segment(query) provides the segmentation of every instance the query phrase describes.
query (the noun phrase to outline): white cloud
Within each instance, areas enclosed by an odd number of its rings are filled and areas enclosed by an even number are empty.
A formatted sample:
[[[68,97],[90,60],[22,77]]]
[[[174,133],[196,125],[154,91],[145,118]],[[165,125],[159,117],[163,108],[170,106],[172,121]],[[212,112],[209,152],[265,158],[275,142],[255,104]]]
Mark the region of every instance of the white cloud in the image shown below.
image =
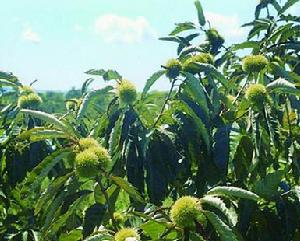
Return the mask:
[[[147,38],[152,38],[156,35],[154,30],[149,23],[144,17],[140,16],[133,19],[127,17],[119,16],[111,14],[101,16],[95,20],[95,32],[102,38],[107,42],[112,42],[135,43],[140,42]]]
[[[246,36],[246,30],[241,27],[241,22],[238,16],[236,15],[224,15],[217,13],[211,12],[207,12],[205,15],[207,20],[209,21],[212,27],[214,27],[219,30],[222,35],[227,39],[232,41],[233,40],[237,40],[241,38]]]
[[[25,40],[35,43],[39,43],[41,41],[40,37],[38,33],[33,31],[30,26],[26,25],[28,26],[24,26],[23,32],[22,35]]]

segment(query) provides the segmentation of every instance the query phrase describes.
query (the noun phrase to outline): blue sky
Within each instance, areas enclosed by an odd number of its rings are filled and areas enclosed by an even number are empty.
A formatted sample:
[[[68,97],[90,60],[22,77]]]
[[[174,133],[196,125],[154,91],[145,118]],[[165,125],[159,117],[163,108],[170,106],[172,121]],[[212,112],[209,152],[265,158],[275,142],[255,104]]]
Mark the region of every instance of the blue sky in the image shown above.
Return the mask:
[[[141,90],[146,79],[164,63],[168,58],[176,56],[176,45],[168,42],[159,41],[158,37],[167,35],[172,29],[175,22],[190,21],[196,21],[196,14],[192,0],[54,0],[28,0],[24,1],[16,0],[2,0],[0,11],[0,69],[13,72],[25,83],[29,83],[35,79],[40,80],[33,86],[40,90],[67,90],[74,86],[79,87],[88,76],[82,72],[92,68],[109,68],[118,70],[124,77],[134,82]],[[218,28],[230,42],[235,42],[245,38],[245,31],[240,28],[241,24],[252,19],[256,2],[252,0],[201,0],[206,14],[212,24]],[[156,84],[155,89],[164,89],[168,86],[166,80],[162,80]],[[103,81],[97,81],[94,87],[99,88],[103,86]]]

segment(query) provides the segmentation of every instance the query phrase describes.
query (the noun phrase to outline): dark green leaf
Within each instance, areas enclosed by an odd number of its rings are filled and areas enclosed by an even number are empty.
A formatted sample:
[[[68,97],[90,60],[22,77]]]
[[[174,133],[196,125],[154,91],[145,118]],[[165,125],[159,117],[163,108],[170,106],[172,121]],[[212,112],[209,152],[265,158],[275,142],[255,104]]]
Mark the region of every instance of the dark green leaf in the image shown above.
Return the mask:
[[[238,240],[234,233],[232,229],[219,218],[215,213],[208,211],[204,211],[204,213],[209,221],[213,226],[217,232],[219,236],[221,241],[238,241]]]
[[[202,6],[199,0],[196,0],[194,3],[197,10],[199,24],[202,26],[204,26],[206,22],[205,17],[204,15]]]
[[[298,0],[288,0],[282,8],[278,13],[278,14],[282,14],[283,13],[291,7],[298,2],[300,1]]]
[[[103,75],[103,79],[106,81],[112,80],[115,79],[113,80],[118,80],[122,79],[122,77],[117,71],[113,70],[109,70]]]
[[[91,75],[103,76],[106,72],[104,69],[98,69],[100,70],[95,69],[91,69],[87,71],[84,73]]]
[[[253,191],[262,197],[268,200],[273,200],[278,193],[278,188],[279,184],[283,177],[285,173],[285,171],[281,170],[279,170],[272,173],[266,174],[268,175],[264,178],[260,180],[256,181],[255,185],[254,186]]]

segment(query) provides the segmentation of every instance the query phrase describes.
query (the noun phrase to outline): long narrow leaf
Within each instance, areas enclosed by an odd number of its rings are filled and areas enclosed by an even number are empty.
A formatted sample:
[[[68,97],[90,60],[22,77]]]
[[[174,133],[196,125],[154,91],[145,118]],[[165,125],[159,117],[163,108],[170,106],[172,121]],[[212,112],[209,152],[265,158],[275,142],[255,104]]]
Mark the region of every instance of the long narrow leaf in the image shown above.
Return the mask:
[[[42,120],[48,123],[53,125],[59,129],[67,133],[74,135],[74,131],[72,127],[64,123],[58,119],[53,115],[40,111],[31,110],[27,109],[22,109],[21,111],[22,113],[27,114],[31,116]]]
[[[195,1],[194,3],[197,10],[198,20],[200,25],[203,26],[204,26],[206,22],[205,17],[204,15],[202,6],[199,0]]]
[[[232,229],[226,224],[214,213],[209,211],[205,211],[204,213],[209,221],[211,223],[218,234],[221,240],[222,241],[238,241],[238,240]]]
[[[235,187],[231,187],[219,186],[212,189],[207,192],[208,195],[222,195],[234,197],[248,199],[256,201],[259,199],[259,196],[255,194],[252,192],[245,190],[241,188]]]
[[[146,95],[147,93],[155,82],[165,73],[165,70],[160,70],[158,71],[151,75],[152,76],[148,79],[147,80],[142,93],[142,100]]]

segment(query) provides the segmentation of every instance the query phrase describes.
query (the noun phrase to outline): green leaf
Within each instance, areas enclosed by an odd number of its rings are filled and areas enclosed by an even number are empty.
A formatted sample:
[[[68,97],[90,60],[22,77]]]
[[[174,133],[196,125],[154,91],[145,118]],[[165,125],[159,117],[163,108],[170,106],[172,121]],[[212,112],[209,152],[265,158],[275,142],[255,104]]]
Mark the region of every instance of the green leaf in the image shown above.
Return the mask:
[[[88,88],[90,85],[94,80],[93,78],[88,78],[82,85],[81,89],[81,93],[86,93],[88,90]]]
[[[204,213],[209,221],[211,223],[218,234],[220,238],[221,241],[238,241],[238,240],[232,229],[219,218],[215,213],[208,211],[204,211]]]
[[[150,78],[148,79],[147,80],[145,85],[143,89],[142,95],[142,99],[143,99],[147,96],[146,95],[154,83],[164,74],[165,74],[166,71],[164,70],[160,70],[152,74]]]
[[[93,235],[83,240],[86,241],[102,241],[113,240],[113,237],[107,234],[95,234],[97,235]]]
[[[82,231],[77,229],[71,231],[70,232],[61,234],[59,238],[59,241],[77,241],[82,239]]]
[[[225,175],[227,172],[229,160],[230,147],[229,145],[230,141],[229,134],[231,129],[231,125],[223,125],[218,128],[214,134],[213,139],[214,139],[213,148],[213,155],[214,161],[216,165],[222,174]]]
[[[233,187],[218,186],[214,188],[213,188],[206,193],[209,195],[223,195],[231,197],[241,198],[246,199],[257,201],[259,198],[259,196],[252,192],[242,189],[243,188]]]
[[[297,197],[299,202],[300,200],[300,186],[295,186],[293,191]]]
[[[143,230],[143,233],[151,238],[151,240],[159,240],[160,235],[165,231],[166,227],[166,225],[160,223],[153,220],[148,220],[150,221],[146,222],[139,227]]]
[[[192,241],[205,241],[205,240],[201,235],[197,233],[192,232],[189,234],[190,238],[189,240]]]
[[[279,170],[272,173],[266,174],[268,175],[264,178],[255,182],[253,189],[253,191],[262,197],[268,200],[273,200],[273,199],[277,194],[278,196],[278,187],[285,173],[285,171],[283,170]]]
[[[279,15],[283,13],[287,10],[292,6],[298,2],[300,1],[298,0],[288,0],[278,13]]]
[[[75,135],[74,132],[73,128],[69,125],[64,123],[58,119],[53,115],[40,111],[31,110],[27,109],[23,109],[22,108],[21,113],[27,114],[35,118],[41,119],[42,120],[48,123],[53,125],[62,131],[63,131],[70,134]]]
[[[201,63],[193,63],[199,68],[200,72],[202,72],[206,73],[206,74],[211,76],[215,79],[219,80],[221,84],[225,87],[227,87],[228,83],[226,77],[225,79],[224,75],[219,72],[213,65]]]
[[[113,79],[117,80],[122,79],[122,77],[117,71],[113,70],[107,70],[107,71],[103,69],[98,69],[100,70],[95,69],[91,69],[89,70],[84,73],[91,75],[102,76],[105,81],[113,80]]]
[[[40,185],[42,181],[48,174],[56,164],[60,162],[63,159],[67,157],[72,153],[72,149],[61,149],[52,153],[52,154],[48,156],[33,169],[28,175],[25,181],[26,186],[27,185],[29,184],[30,189],[34,190]]]
[[[82,103],[80,106],[77,116],[77,120],[80,120],[86,115],[89,108],[89,107],[97,97],[100,97],[107,94],[107,93],[113,89],[113,87],[111,86],[106,86],[105,88],[97,90],[91,91],[87,94],[85,96],[83,99]]]
[[[267,89],[268,91],[273,92],[285,94],[292,94],[300,96],[300,90],[295,87],[295,84],[292,83],[282,78],[280,78],[276,80],[267,85]]]
[[[205,143],[209,151],[210,145],[210,139],[209,130],[208,130],[203,122],[189,106],[184,102],[181,102],[177,103],[176,101],[176,108],[177,110],[187,114],[192,117],[192,119],[196,122],[198,129],[198,130],[201,134],[201,136]]]
[[[229,208],[227,208],[225,203],[221,198],[208,195],[207,195],[200,199],[201,204],[202,203],[205,203],[213,207],[218,209],[222,212],[229,222],[231,226],[235,226],[237,222],[237,214],[232,212]]]
[[[94,198],[96,203],[101,204],[105,204],[106,200],[105,201],[105,197],[102,191],[101,186],[97,183],[94,189]]]
[[[192,74],[187,72],[183,74],[186,76],[186,86],[184,87],[184,91],[197,103],[202,107],[207,117],[209,116],[209,111],[207,101],[207,97],[204,91],[205,91],[205,89],[200,83],[200,81]]]
[[[67,181],[72,174],[73,173],[68,173],[67,175],[56,178],[52,183],[50,183],[46,190],[41,196],[36,203],[34,211],[35,215],[37,215],[47,204],[47,203],[52,201],[57,194],[60,189]]]
[[[113,70],[109,70],[103,75],[103,79],[106,81],[113,80],[113,79],[118,80],[122,79],[122,77],[117,71]]]
[[[281,8],[278,2],[276,1],[278,0],[273,0],[271,3],[273,6],[277,11],[277,12],[281,11]]]
[[[238,44],[231,45],[233,46],[231,47],[233,51],[244,49],[250,48],[253,49],[258,49],[260,47],[260,43],[257,41],[248,41]]]
[[[159,40],[166,41],[175,42],[180,43],[181,42],[178,37],[171,36],[169,37],[163,37],[159,38]]]
[[[69,195],[74,193],[76,191],[69,191],[67,188],[67,191],[59,192],[57,196],[49,203],[49,206],[43,207],[47,209],[45,210],[47,211],[43,212],[43,217],[45,221],[44,221],[42,229],[47,229],[50,225],[52,221],[53,221],[55,217],[60,216],[60,211],[64,201],[67,197]]]
[[[178,23],[174,25],[176,25],[176,28],[168,35],[173,36],[184,31],[188,30],[195,29],[195,27],[194,23],[190,22],[186,22],[182,23]]]
[[[204,26],[206,22],[205,17],[204,15],[202,6],[199,0],[196,0],[194,3],[195,6],[197,10],[199,24],[202,26]]]
[[[256,6],[255,13],[255,19],[258,19],[260,15],[261,10],[265,7],[266,6],[264,6],[261,4],[260,4]]]
[[[29,230],[31,231],[33,239],[33,241],[39,241],[39,233],[33,230],[33,229]]]
[[[77,211],[81,209],[86,205],[86,201],[89,197],[90,194],[85,194],[77,199],[69,208],[66,213],[56,218],[51,224],[48,229],[44,231],[46,238],[50,237],[58,232],[58,230],[65,226],[69,217]]]
[[[70,136],[66,133],[60,130],[50,129],[48,129],[44,127],[35,127],[20,134],[19,138],[24,139],[29,139],[30,142],[35,142],[45,140],[47,139],[64,138],[68,139]]]
[[[93,69],[91,69],[85,72],[85,73],[89,75],[93,75],[102,76],[107,72],[103,69],[98,69],[100,70]]]
[[[103,205],[97,203],[90,206],[85,210],[83,222],[83,230],[82,232],[84,237],[86,237],[93,233],[93,232],[97,226],[98,227],[101,226],[102,223],[106,213],[107,213],[107,205]]]
[[[249,136],[243,135],[244,136],[239,136],[239,140],[238,144],[235,149],[232,149],[233,156],[233,160],[232,160],[234,167],[234,171],[237,178],[238,179],[242,180],[248,176],[253,157],[253,153],[254,147],[252,141],[252,140]]]
[[[143,203],[145,202],[143,198],[139,192],[137,191],[135,187],[134,187],[128,182],[124,179],[120,177],[114,176],[110,176],[110,179],[122,189],[128,193],[130,197],[139,202]]]
[[[22,86],[19,81],[16,77],[17,76],[14,76],[12,72],[5,72],[0,70],[0,79],[4,79],[7,80],[12,81],[18,85]]]
[[[2,79],[0,79],[0,84],[1,88],[3,86],[9,86],[16,87],[19,86],[15,83],[8,80]]]

